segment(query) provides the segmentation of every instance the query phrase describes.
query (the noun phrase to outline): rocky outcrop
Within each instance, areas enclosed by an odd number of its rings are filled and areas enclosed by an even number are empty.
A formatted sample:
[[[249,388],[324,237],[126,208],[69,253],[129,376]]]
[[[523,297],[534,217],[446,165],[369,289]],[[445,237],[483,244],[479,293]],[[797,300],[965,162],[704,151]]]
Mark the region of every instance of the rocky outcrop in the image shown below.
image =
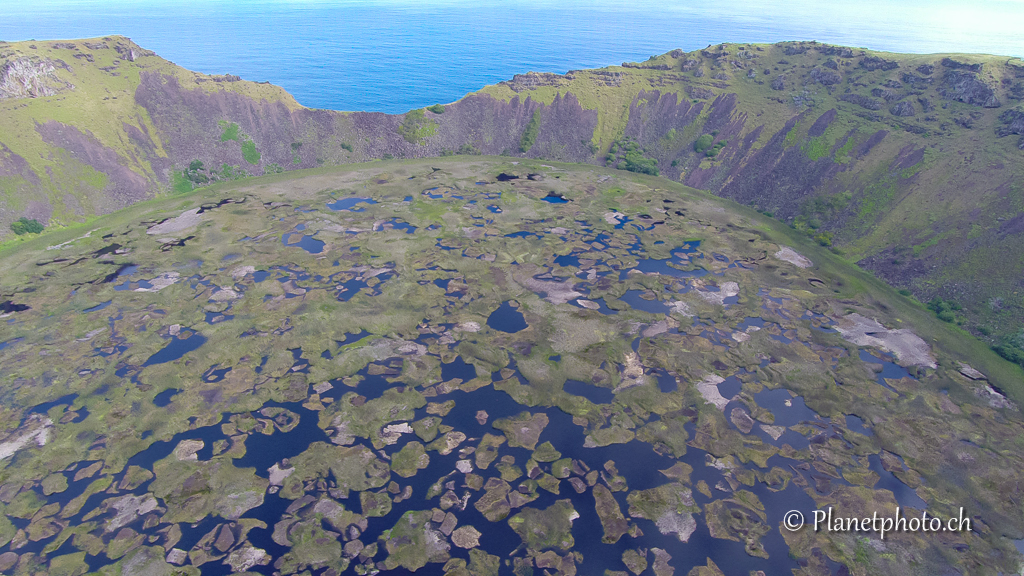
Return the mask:
[[[813,81],[826,86],[831,86],[841,83],[843,79],[841,75],[835,71],[826,69],[814,68],[809,74],[810,79]]]
[[[75,89],[72,84],[63,80],[58,76],[56,71],[58,67],[69,69],[65,62],[56,62],[46,59],[19,57],[5,63],[0,69],[0,99],[31,98],[54,96],[62,92]]]
[[[883,103],[871,97],[853,93],[849,93],[838,96],[839,100],[852,103],[869,110],[881,110],[883,107]]]
[[[1003,124],[996,129],[997,135],[1001,137],[1012,134],[1024,135],[1024,109],[1017,109],[1007,110],[1000,115],[999,120]]]
[[[944,88],[940,93],[947,99],[987,108],[997,108],[1002,104],[997,97],[993,88],[978,78],[977,74],[970,72],[965,72],[957,70],[950,70],[943,76]]]
[[[932,84],[934,79],[916,75],[916,74],[905,72],[900,76],[903,82],[917,89],[923,89]]]
[[[852,49],[848,47],[825,45],[819,45],[816,50],[821,54],[828,56],[838,56],[842,58],[852,58],[854,54]]]
[[[915,108],[911,102],[905,100],[898,102],[890,108],[890,113],[899,117],[911,117],[916,115]]]
[[[999,117],[1000,125],[996,127],[996,134],[1000,137],[1008,136],[1012,134],[1024,136],[1024,110],[1020,109],[1013,109],[1003,112]],[[1020,149],[1024,150],[1024,137],[1022,137],[1018,145]]]
[[[888,102],[892,102],[900,100],[903,96],[897,91],[887,88],[878,87],[872,90],[872,95]]]
[[[714,96],[714,92],[710,89],[702,86],[691,86],[688,90],[689,96],[694,99],[704,100],[712,98]]]
[[[969,64],[957,61],[947,57],[941,61],[942,66],[952,70],[965,70],[971,72],[981,72],[983,66],[981,63]]]
[[[895,69],[899,67],[898,62],[887,60],[874,56],[866,56],[859,61],[859,66],[868,71],[882,70],[886,71]]]
[[[500,84],[507,86],[515,92],[519,92],[536,89],[541,87],[560,86],[566,85],[574,77],[571,71],[565,75],[549,73],[541,73],[531,72],[523,74],[517,74],[509,81],[505,81]]]

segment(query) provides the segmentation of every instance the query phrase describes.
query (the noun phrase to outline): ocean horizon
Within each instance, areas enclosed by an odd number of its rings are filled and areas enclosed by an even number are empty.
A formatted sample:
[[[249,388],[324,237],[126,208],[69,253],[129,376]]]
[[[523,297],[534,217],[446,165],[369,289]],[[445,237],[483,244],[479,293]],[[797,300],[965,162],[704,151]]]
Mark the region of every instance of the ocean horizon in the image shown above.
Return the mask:
[[[690,3],[621,2],[560,2],[442,1],[264,0],[242,4],[218,0],[191,2],[185,11],[180,3],[167,1],[42,0],[0,8],[0,39],[7,41],[69,39],[121,34],[184,68],[210,74],[235,74],[247,80],[268,81],[284,88],[306,107],[399,113],[437,103],[450,103],[471,92],[528,71],[557,73],[638,61],[676,49],[691,51],[722,42],[766,43],[790,40],[810,40],[892,52],[929,53],[972,52],[1024,57],[1024,37],[1016,28],[1024,19],[1024,2],[1019,0],[970,4],[962,2],[870,2],[848,7],[804,0],[784,3],[744,0],[721,7]]]

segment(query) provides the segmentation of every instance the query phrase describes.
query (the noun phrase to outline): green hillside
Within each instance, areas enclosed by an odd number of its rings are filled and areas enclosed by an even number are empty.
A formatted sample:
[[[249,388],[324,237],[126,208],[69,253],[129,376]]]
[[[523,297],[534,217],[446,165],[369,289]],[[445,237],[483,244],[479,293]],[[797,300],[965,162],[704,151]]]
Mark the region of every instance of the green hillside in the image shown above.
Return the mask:
[[[0,235],[22,216],[54,226],[88,218],[144,199],[253,175],[359,161],[480,153],[597,164],[659,175],[733,199],[769,214],[932,307],[935,314],[1024,359],[1024,284],[1024,106],[1024,61],[997,56],[892,54],[803,42],[768,45],[726,44],[688,53],[676,50],[643,62],[564,74],[523,74],[452,103],[397,116],[304,109],[276,86],[188,72],[119,37],[82,41],[3,44],[0,48],[0,145]]]

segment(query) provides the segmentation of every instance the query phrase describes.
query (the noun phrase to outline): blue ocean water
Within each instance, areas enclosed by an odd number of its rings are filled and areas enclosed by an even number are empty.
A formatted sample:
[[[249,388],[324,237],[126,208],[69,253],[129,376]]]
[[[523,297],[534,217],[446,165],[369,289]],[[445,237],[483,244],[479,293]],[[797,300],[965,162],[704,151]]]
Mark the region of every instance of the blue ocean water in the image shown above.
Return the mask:
[[[229,73],[282,86],[308,107],[397,113],[428,105],[454,101],[467,93],[527,71],[558,72],[638,61],[677,48],[692,50],[723,42],[772,42],[786,40],[812,40],[888,51],[921,53],[972,52],[1024,56],[1024,2],[1013,0],[974,2],[943,0],[873,0],[848,2],[741,0],[722,2],[623,0],[506,1],[502,0],[255,0],[243,2],[220,0],[34,0],[22,3],[9,0],[0,7],[0,39],[11,41],[78,38],[120,34],[186,68],[210,74]]]

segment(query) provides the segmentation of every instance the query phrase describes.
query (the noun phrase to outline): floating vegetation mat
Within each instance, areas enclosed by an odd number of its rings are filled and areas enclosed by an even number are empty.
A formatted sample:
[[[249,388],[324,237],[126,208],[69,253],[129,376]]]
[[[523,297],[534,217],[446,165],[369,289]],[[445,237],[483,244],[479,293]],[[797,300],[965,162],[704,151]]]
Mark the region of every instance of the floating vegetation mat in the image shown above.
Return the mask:
[[[0,395],[0,574],[295,574],[612,575],[1016,573],[1019,556],[1011,539],[1024,537],[1021,508],[1021,418],[1005,387],[936,344],[938,321],[910,325],[909,304],[824,251],[788,240],[752,212],[657,179],[637,180],[589,168],[526,165],[476,158],[373,166],[227,185],[127,209],[76,231],[0,253]],[[787,511],[829,509],[850,517],[928,514],[948,519],[964,508],[971,531],[877,534],[784,529]]]

